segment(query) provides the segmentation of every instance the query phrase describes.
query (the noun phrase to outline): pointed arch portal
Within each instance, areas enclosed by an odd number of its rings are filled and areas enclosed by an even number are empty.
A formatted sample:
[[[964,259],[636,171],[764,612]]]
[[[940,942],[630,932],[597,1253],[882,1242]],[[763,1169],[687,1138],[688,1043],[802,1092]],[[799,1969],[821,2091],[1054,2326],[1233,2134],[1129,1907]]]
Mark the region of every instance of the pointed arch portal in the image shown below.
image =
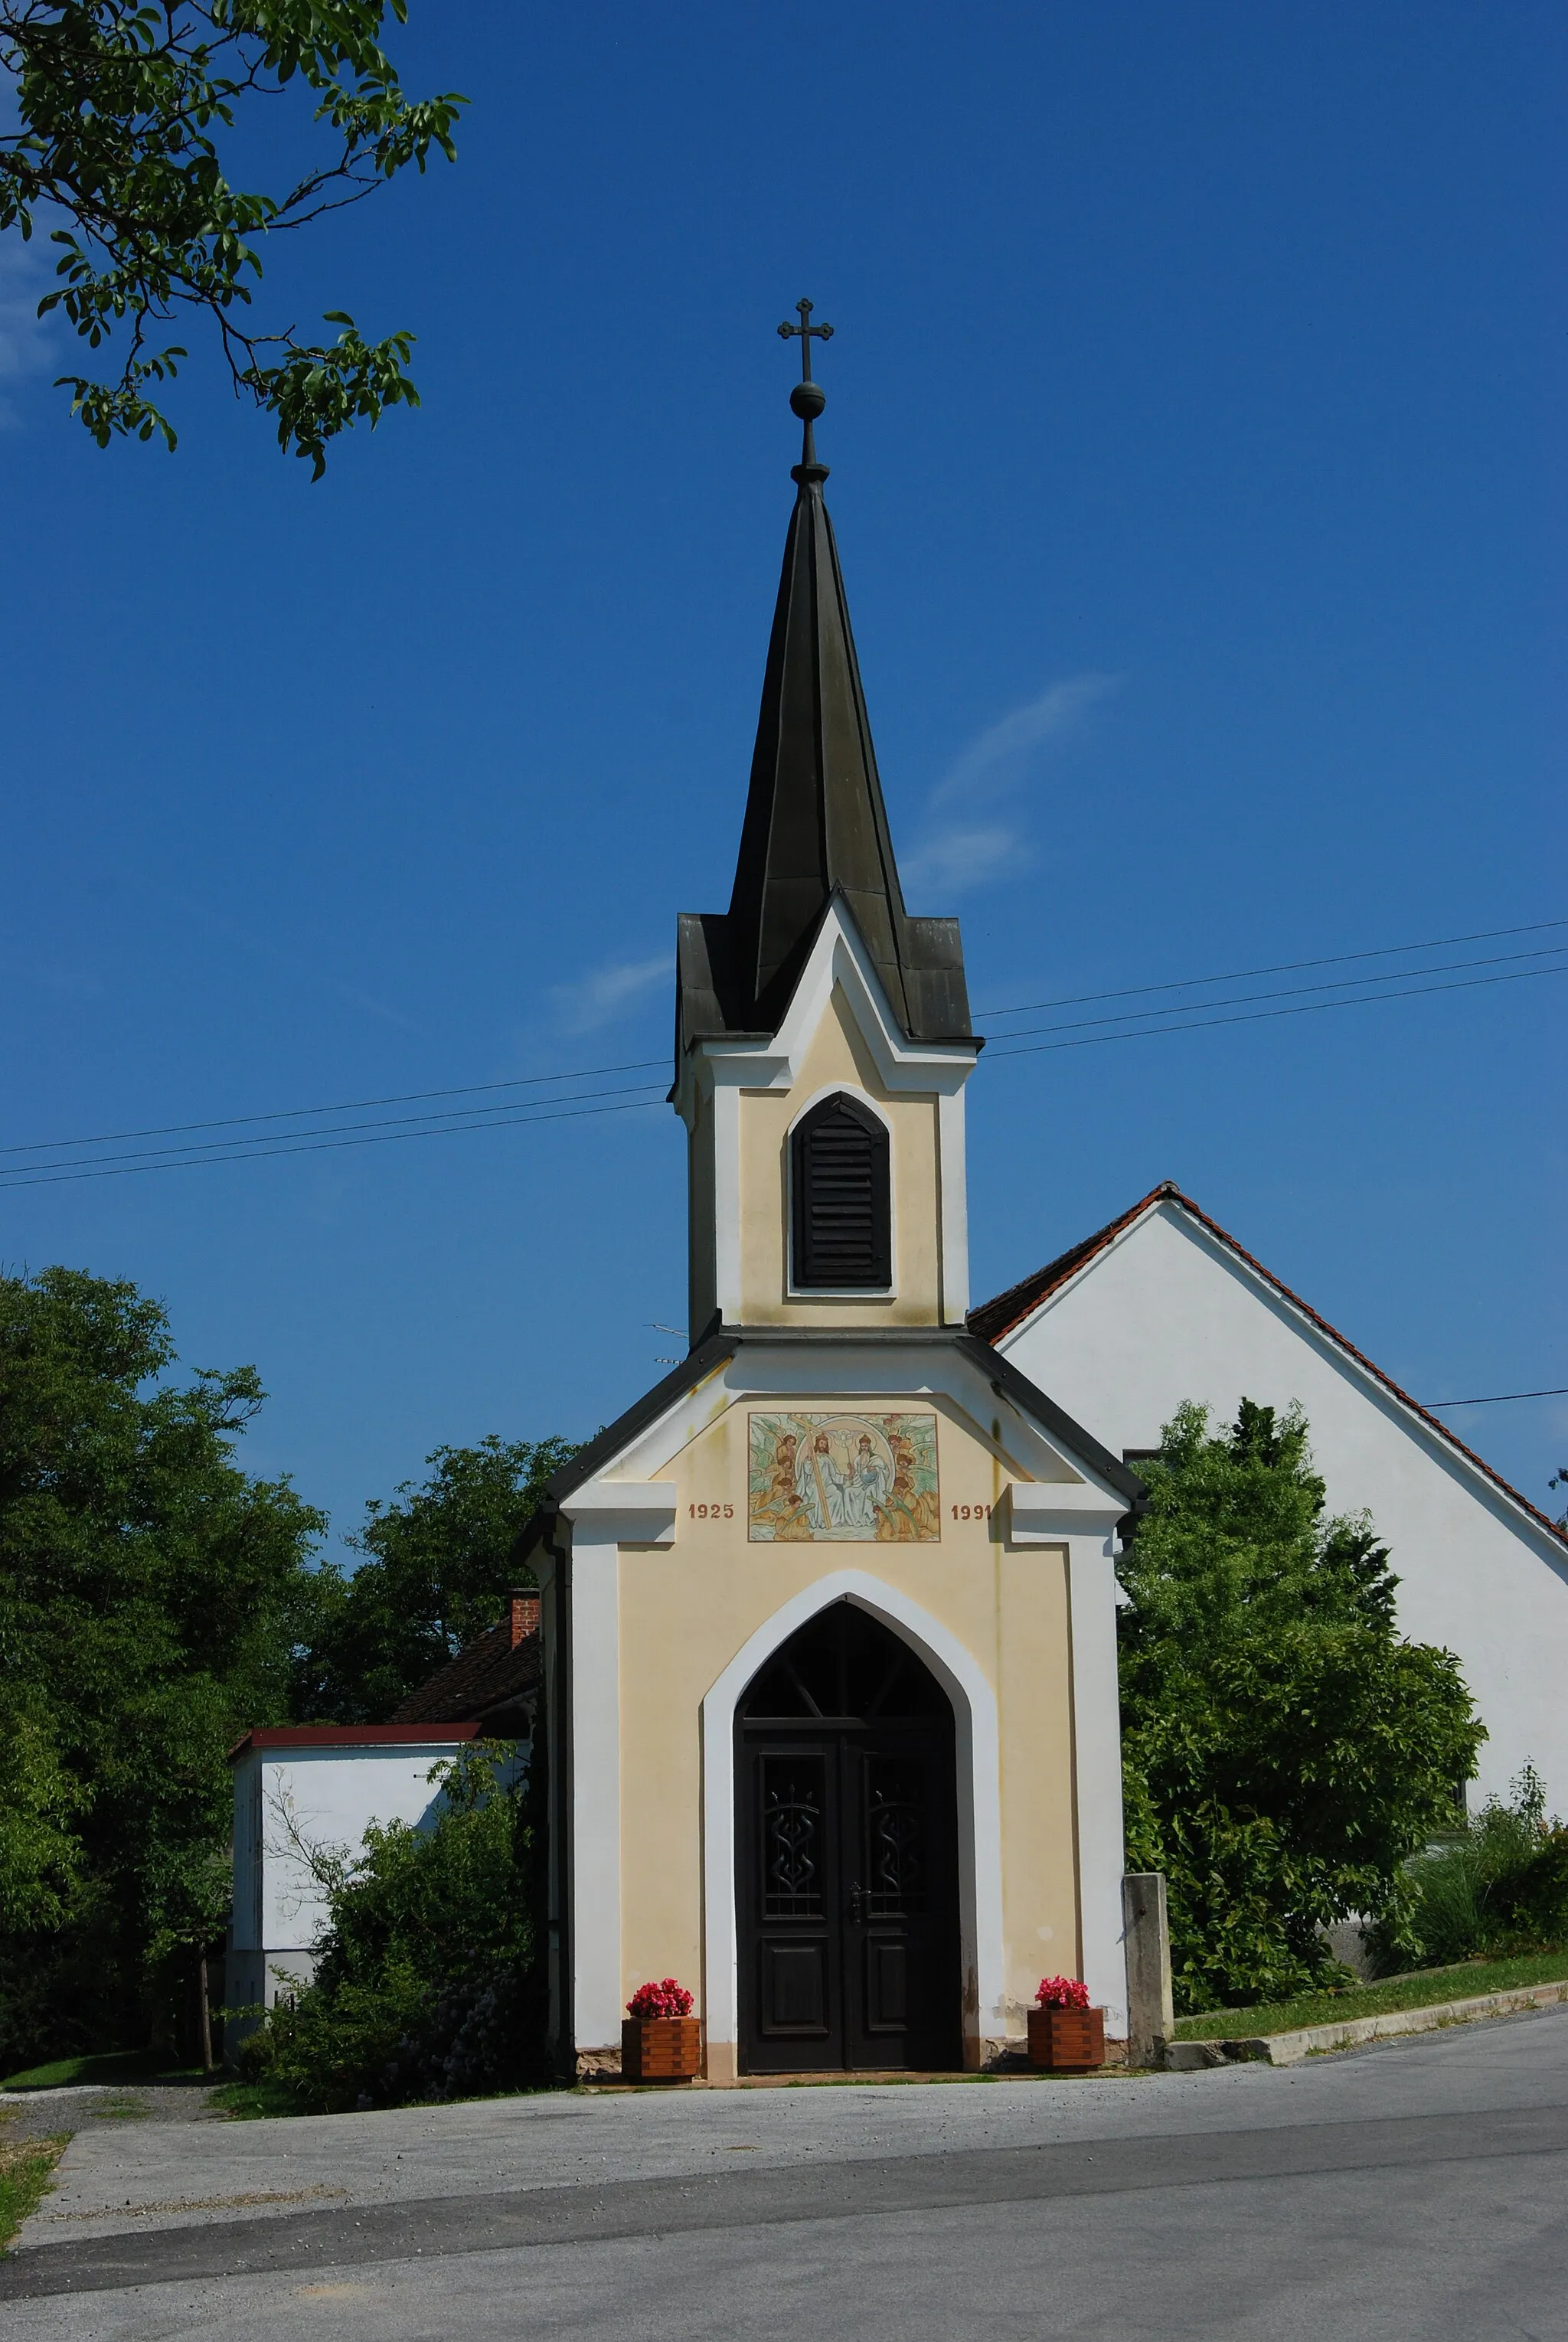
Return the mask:
[[[961,2047],[953,1708],[944,1691],[910,1646],[864,1610],[841,1599],[809,1620],[765,1662],[737,1706],[735,1726],[737,1967],[742,2066],[749,2073],[897,2067],[928,2071],[958,2066]]]
[[[1001,1895],[996,1713],[994,1696],[971,1655],[914,1603],[866,1572],[837,1571],[794,1598],[749,1640],[704,1701],[704,1981],[710,2078],[738,2073],[903,2067],[928,2071],[974,2063],[1001,1986]]]

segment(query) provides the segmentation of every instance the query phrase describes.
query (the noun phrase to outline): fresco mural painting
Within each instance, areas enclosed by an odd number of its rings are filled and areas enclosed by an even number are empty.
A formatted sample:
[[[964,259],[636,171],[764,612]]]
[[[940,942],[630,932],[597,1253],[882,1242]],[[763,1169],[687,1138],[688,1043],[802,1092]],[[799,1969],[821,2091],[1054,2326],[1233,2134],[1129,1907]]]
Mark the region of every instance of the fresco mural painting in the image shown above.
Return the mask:
[[[940,1540],[941,1520],[935,1412],[835,1413],[752,1413],[749,1417],[748,1538],[759,1542],[922,1542]]]

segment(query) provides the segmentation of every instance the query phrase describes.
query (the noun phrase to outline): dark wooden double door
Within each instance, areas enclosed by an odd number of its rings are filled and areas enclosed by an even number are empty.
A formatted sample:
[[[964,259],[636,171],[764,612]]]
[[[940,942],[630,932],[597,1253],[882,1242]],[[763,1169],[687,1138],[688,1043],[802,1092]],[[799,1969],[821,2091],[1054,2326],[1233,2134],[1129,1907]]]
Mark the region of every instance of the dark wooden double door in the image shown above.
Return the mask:
[[[896,2068],[936,2070],[957,2066],[961,2046],[953,1711],[944,1692],[909,1648],[868,1615],[844,1602],[810,1622],[763,1670],[743,1700],[736,1730],[742,2063],[749,2072]]]

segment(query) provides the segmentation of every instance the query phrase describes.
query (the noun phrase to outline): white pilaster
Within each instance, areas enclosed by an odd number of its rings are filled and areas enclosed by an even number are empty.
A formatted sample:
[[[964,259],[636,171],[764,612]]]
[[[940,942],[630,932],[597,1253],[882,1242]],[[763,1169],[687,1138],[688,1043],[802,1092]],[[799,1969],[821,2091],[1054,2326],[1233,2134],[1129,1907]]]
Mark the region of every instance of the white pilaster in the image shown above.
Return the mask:
[[[962,1086],[938,1095],[938,1166],[940,1196],[941,1277],[941,1312],[944,1324],[963,1324],[969,1309],[969,1266],[967,1241],[965,1096]]]
[[[1113,1531],[1098,1536],[1077,1534],[1068,1538],[1074,1787],[1078,1849],[1083,1976],[1094,2004],[1105,2008],[1107,2034],[1120,2040],[1127,2035],[1126,1979],[1123,1944],[1122,1877],[1124,1865],[1119,1696],[1115,1621],[1116,1594]]]
[[[572,1535],[572,1810],[570,1898],[574,2046],[580,2051],[618,2046],[622,2014],[622,1954],[619,1736],[618,1557],[614,1522],[574,1521]]]

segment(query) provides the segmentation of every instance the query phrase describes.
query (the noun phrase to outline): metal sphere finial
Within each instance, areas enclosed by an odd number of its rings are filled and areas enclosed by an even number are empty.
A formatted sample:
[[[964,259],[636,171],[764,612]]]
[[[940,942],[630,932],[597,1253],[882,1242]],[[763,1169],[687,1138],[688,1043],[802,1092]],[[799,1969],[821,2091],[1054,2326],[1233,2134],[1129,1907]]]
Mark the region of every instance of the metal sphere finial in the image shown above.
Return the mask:
[[[791,408],[804,425],[803,465],[816,469],[813,425],[826,407],[825,393],[811,377],[811,345],[814,338],[824,343],[834,335],[832,324],[815,325],[811,323],[814,304],[804,296],[795,305],[800,320],[799,324],[781,323],[777,330],[782,339],[800,338],[802,349],[802,376],[790,394]]]

